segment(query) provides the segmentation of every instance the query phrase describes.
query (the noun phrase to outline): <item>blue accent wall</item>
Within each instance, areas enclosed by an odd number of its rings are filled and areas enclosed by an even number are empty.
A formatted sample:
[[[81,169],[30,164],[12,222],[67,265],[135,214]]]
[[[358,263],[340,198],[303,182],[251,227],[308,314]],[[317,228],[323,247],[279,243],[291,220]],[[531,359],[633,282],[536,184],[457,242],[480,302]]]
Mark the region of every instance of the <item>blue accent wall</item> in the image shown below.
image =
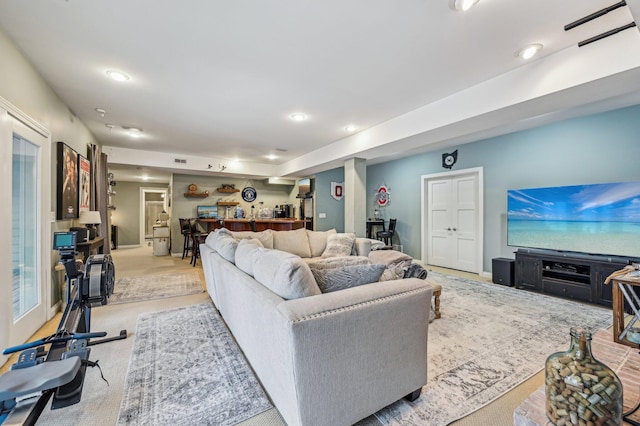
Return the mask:
[[[416,258],[422,258],[420,246],[421,224],[421,176],[448,171],[441,166],[441,153],[458,150],[458,160],[451,171],[482,167],[484,175],[484,255],[482,271],[491,271],[491,259],[495,257],[513,257],[514,247],[507,247],[506,222],[506,194],[508,189],[564,185],[571,185],[640,180],[640,105],[608,112],[564,121],[466,144],[367,167],[367,214],[371,216],[375,207],[375,191],[381,183],[387,185],[391,193],[391,204],[380,211],[385,219],[398,218],[397,235],[404,252]],[[327,210],[322,204],[330,200],[329,189],[319,186],[316,192],[327,194],[328,199],[318,197],[317,211]],[[325,174],[338,175],[337,169],[318,175],[317,180]]]
[[[344,182],[344,168],[339,168],[320,173],[315,176],[315,200],[316,205],[315,210],[315,230],[322,231],[334,228],[339,232],[344,232],[344,198],[338,201],[331,196],[331,182]],[[326,213],[326,218],[320,219],[318,213]]]

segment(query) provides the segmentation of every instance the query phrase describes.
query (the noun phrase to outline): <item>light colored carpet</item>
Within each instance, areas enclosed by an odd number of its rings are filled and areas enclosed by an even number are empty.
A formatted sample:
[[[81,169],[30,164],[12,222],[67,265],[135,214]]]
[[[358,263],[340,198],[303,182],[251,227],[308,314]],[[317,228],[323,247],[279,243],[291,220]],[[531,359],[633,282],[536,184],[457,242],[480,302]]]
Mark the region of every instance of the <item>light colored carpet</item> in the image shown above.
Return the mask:
[[[136,276],[117,278],[114,288],[114,292],[107,303],[112,304],[130,303],[140,301],[187,295],[204,292],[198,271],[189,271],[187,272],[175,272],[152,275]]]
[[[611,310],[497,285],[430,272],[428,277],[442,285],[442,318],[431,323],[429,327],[428,358],[428,382],[419,399],[412,403],[401,400],[375,414],[384,425],[446,425],[478,409],[499,397],[541,370],[548,355],[568,347],[570,326],[579,326],[592,331],[608,327],[612,320]]]
[[[211,303],[207,303],[140,315],[136,329],[135,344],[132,352],[118,424],[123,425],[154,426],[159,425],[234,425],[267,410],[272,407],[231,335]]]

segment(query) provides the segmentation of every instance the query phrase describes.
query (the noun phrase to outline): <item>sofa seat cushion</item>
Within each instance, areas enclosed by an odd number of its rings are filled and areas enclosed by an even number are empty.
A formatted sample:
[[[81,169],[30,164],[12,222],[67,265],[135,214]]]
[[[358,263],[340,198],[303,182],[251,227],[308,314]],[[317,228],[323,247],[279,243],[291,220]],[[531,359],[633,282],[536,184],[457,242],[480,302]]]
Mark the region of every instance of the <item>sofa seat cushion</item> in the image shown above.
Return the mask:
[[[326,247],[327,241],[328,236],[332,234],[336,234],[336,229],[332,229],[327,231],[316,231],[306,230],[309,241],[310,248],[311,252],[311,257],[321,257]]]
[[[306,229],[303,228],[291,231],[278,231],[273,233],[273,249],[284,251],[298,256],[303,258],[307,258],[311,257],[311,253],[309,241],[307,234]]]
[[[247,238],[239,240],[235,255],[235,263],[238,268],[249,275],[253,276],[254,275],[253,271],[255,259],[259,252],[259,248],[263,248],[263,245],[259,239],[255,238]]]
[[[373,283],[378,281],[385,270],[385,266],[380,264],[370,264],[352,265],[340,267],[326,268],[315,268],[316,264],[311,264],[310,268],[318,286],[322,293],[337,291],[361,285]]]
[[[299,256],[279,250],[273,249],[260,248],[254,258],[255,260],[253,267],[254,278],[263,285],[284,299],[294,299],[322,294],[309,267]]]
[[[343,256],[351,256],[356,237],[354,233],[336,233],[328,236],[327,241],[327,245],[321,257],[325,258]]]

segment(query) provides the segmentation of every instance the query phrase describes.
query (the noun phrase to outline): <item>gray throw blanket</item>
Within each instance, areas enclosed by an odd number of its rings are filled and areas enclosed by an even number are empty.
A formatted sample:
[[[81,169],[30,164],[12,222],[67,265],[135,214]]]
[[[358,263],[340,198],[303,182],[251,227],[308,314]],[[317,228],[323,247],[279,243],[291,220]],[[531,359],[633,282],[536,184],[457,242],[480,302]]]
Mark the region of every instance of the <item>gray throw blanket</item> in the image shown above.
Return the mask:
[[[406,271],[405,270],[404,278],[416,278],[423,279],[423,280],[427,278],[427,271],[420,265],[416,263],[412,263],[412,265],[411,263]]]

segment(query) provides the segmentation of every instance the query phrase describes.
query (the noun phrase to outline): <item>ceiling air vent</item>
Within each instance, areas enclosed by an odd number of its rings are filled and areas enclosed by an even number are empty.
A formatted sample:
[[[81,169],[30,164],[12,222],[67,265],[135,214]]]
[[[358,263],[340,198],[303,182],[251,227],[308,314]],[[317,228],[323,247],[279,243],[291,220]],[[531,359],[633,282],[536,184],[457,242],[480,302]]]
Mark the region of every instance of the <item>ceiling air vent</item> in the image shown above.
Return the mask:
[[[174,161],[175,163],[186,164],[187,162],[187,160],[185,159],[181,159],[175,158]]]

